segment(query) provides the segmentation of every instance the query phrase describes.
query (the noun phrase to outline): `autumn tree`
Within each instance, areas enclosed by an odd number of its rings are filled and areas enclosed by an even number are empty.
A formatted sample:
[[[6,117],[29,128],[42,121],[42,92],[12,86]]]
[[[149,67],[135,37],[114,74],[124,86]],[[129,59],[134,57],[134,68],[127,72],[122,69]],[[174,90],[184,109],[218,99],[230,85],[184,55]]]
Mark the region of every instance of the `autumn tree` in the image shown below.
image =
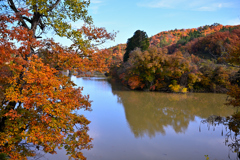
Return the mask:
[[[126,82],[128,86],[132,89],[156,90],[167,91],[171,90],[175,92],[179,92],[186,91],[188,80],[183,80],[187,83],[182,85],[182,77],[186,77],[190,72],[194,70],[194,66],[190,66],[190,60],[184,58],[181,52],[177,52],[171,55],[167,55],[164,50],[165,49],[154,47],[156,46],[150,46],[146,51],[142,51],[138,48],[131,52],[130,56],[127,63],[125,63],[120,67],[124,68],[118,71],[121,72],[119,77],[122,81]],[[193,78],[189,78],[189,83],[191,83]],[[192,73],[193,77],[196,75]],[[171,89],[175,87],[176,89]]]
[[[239,80],[238,74],[239,76],[239,70],[236,75],[236,80],[235,84],[230,85],[229,88],[229,92],[227,93],[230,97],[226,100],[228,100],[228,105],[233,105],[231,106],[238,107],[239,109],[240,105],[240,89],[239,82],[238,78]],[[240,65],[240,61],[239,57],[240,53],[240,46],[238,46],[234,48],[229,52],[228,60],[229,62],[236,65]]]
[[[12,159],[25,159],[35,156],[37,150],[42,150],[47,153],[56,154],[56,148],[60,149],[64,147],[70,158],[79,159],[85,159],[81,152],[82,149],[90,149],[92,140],[87,133],[89,120],[73,111],[78,109],[91,110],[91,104],[89,100],[89,96],[82,95],[82,88],[76,88],[74,83],[67,77],[62,75],[60,71],[67,70],[82,71],[105,70],[108,66],[107,52],[98,50],[97,45],[115,37],[115,34],[110,34],[103,28],[98,28],[92,25],[92,20],[86,11],[91,1],[81,0],[43,0],[39,1],[31,0],[0,0],[0,99],[1,103],[0,110],[0,151],[1,155],[6,155]],[[44,39],[40,38],[48,31],[52,31],[59,36],[69,38],[73,43],[70,47],[65,47],[53,41],[53,39]],[[70,21],[74,22],[78,20],[82,20],[86,23],[80,28],[76,29],[72,27]]]
[[[146,32],[138,30],[134,33],[133,37],[129,38],[127,42],[127,44],[126,51],[124,55],[123,60],[125,62],[127,61],[129,57],[129,53],[135,49],[136,48],[140,48],[142,52],[143,51],[147,50],[149,46],[149,40],[147,35]]]

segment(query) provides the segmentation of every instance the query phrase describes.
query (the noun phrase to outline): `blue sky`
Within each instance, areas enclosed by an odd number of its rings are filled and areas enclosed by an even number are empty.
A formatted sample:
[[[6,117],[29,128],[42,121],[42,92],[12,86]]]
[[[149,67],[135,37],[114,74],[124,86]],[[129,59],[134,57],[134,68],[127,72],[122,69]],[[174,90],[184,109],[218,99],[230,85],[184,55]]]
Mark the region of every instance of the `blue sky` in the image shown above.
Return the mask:
[[[210,25],[216,22],[225,25],[236,25],[240,24],[240,0],[92,0],[89,9],[89,13],[93,18],[94,24],[98,27],[105,27],[109,32],[114,31],[119,31],[115,40],[115,42],[109,42],[105,44],[100,46],[100,48],[104,48],[116,45],[120,43],[126,43],[128,38],[132,36],[135,31],[139,29],[145,31],[149,37],[154,35],[162,31],[166,31],[174,29],[191,28],[195,28],[206,25]],[[60,43],[68,44],[66,40],[61,40],[57,38]],[[83,22],[77,22],[74,26],[81,26]]]

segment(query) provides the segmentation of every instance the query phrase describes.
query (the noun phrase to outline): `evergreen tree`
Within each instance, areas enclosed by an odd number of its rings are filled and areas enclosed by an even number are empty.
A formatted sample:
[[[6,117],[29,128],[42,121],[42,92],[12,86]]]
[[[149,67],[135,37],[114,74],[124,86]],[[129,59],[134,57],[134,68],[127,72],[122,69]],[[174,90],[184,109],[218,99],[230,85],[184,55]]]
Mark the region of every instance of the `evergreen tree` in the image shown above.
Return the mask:
[[[133,37],[129,38],[127,42],[126,52],[125,52],[123,60],[124,60],[125,63],[127,61],[129,57],[129,53],[135,49],[135,48],[139,48],[143,51],[147,49],[148,49],[149,45],[149,40],[147,35],[146,32],[138,30],[134,33]]]

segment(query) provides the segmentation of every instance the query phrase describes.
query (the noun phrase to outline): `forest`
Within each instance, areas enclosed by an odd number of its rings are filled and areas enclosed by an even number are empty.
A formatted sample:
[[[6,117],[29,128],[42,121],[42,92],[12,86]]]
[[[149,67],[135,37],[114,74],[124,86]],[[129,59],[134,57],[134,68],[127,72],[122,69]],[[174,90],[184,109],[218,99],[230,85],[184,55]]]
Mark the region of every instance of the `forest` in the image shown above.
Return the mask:
[[[240,25],[234,26],[224,26],[215,22],[214,24],[202,26],[197,28],[187,29],[178,29],[161,32],[149,38],[149,46],[147,49],[143,50],[137,47],[130,52],[128,60],[124,62],[123,58],[128,44],[122,44],[109,48],[109,52],[113,55],[113,61],[110,72],[111,76],[120,79],[122,83],[132,89],[156,91],[175,92],[211,92],[226,93],[229,89],[230,84],[239,84],[240,73],[239,68],[239,57],[236,55],[239,54],[240,34]]]

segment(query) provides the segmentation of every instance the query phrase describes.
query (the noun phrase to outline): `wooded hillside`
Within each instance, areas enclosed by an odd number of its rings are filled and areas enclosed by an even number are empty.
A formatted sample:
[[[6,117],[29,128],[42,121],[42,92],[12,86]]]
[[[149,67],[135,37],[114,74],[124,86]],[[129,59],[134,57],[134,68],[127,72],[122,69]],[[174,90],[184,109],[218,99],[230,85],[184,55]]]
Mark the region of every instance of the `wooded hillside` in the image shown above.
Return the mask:
[[[224,26],[217,23],[213,23],[215,24],[202,26],[197,28],[185,29],[177,29],[166,31],[161,32],[149,38],[150,40],[150,47],[155,46],[158,48],[164,48],[167,54],[171,54],[177,51],[181,50],[183,54],[193,54],[203,58],[213,59],[211,58],[217,59],[223,57],[222,52],[226,52],[228,48],[230,48],[240,43],[240,25],[232,26],[228,25]],[[121,60],[125,52],[126,44],[119,44],[108,49],[114,56],[113,60]]]
[[[129,53],[129,58],[125,63],[121,60],[125,52],[126,44],[117,45],[108,49],[114,55],[112,68],[110,70],[111,75],[120,79],[126,85],[133,89],[154,90],[178,92],[196,91],[205,92],[227,92],[228,85],[237,83],[240,78],[239,73],[239,65],[240,59],[238,59],[240,39],[240,25],[234,26],[224,26],[215,22],[215,24],[189,29],[179,29],[161,32],[151,37],[150,38],[150,46],[145,52],[137,48]]]

